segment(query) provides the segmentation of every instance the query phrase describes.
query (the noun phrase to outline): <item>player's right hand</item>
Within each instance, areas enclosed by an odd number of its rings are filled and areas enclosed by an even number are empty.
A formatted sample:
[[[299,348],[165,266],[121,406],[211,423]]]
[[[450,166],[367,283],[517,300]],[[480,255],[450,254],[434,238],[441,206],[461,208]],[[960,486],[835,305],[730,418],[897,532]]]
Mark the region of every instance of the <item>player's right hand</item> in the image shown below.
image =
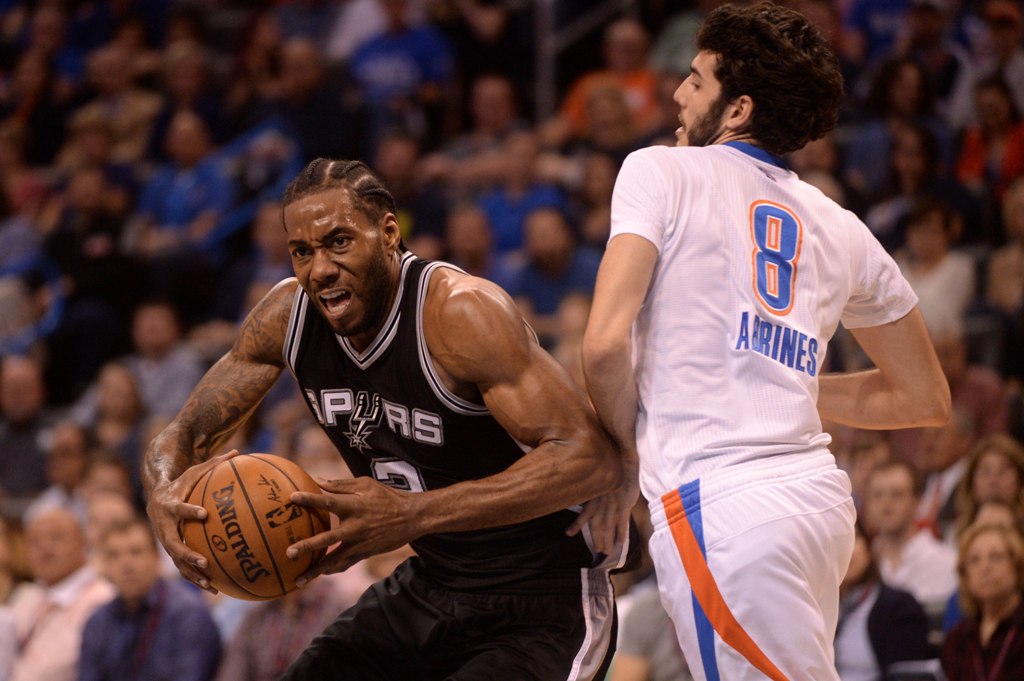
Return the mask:
[[[158,484],[151,490],[146,508],[147,514],[159,540],[183,577],[208,592],[216,594],[217,590],[210,585],[209,577],[203,572],[208,566],[207,559],[184,544],[180,532],[181,523],[185,521],[205,521],[208,512],[201,506],[190,504],[186,501],[199,480],[211,469],[220,463],[239,454],[239,450],[232,450],[222,455],[217,456],[188,468],[178,478]]]

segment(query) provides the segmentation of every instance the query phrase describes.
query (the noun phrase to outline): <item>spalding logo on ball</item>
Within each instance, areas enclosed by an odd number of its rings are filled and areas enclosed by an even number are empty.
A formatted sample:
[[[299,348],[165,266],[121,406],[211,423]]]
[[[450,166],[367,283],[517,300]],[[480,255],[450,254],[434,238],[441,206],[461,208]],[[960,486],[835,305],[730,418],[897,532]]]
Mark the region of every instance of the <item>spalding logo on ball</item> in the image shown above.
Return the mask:
[[[207,558],[209,566],[206,572],[214,588],[233,597],[248,600],[271,600],[294,590],[296,578],[323,556],[324,551],[302,555],[294,561],[284,554],[288,546],[326,530],[330,527],[329,514],[322,509],[312,509],[291,503],[290,496],[294,490],[321,494],[321,489],[300,466],[284,458],[269,454],[245,454],[223,461],[209,471],[198,481],[187,503],[203,506],[208,514],[206,522],[189,521],[182,524],[182,537],[185,544]]]

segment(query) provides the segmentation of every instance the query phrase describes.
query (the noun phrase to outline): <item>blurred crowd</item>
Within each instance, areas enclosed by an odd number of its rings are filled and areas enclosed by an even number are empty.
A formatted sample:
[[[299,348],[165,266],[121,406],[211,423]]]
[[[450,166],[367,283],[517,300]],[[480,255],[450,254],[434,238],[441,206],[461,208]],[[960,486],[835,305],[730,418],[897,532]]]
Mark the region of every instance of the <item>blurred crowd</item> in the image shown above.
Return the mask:
[[[0,0],[0,610],[0,681],[163,678],[240,680],[270,679],[365,586],[406,554],[386,556],[275,602],[257,605],[203,596],[182,585],[144,527],[139,462],[149,440],[173,417],[202,373],[229,347],[238,324],[255,301],[291,271],[279,202],[284,185],[313,157],[365,159],[395,195],[405,243],[421,257],[444,259],[505,287],[548,349],[580,381],[579,349],[600,256],[609,232],[610,199],[619,165],[634,148],[674,142],[678,110],[671,95],[688,72],[700,19],[717,0],[635,2],[560,55],[557,110],[537,109],[537,3],[508,0],[36,0]],[[846,78],[846,99],[836,131],[789,156],[790,169],[863,219],[912,283],[952,390],[955,416],[945,428],[867,433],[827,424],[838,463],[851,475],[861,532],[841,606],[836,658],[844,681],[882,678],[889,670],[945,667],[951,679],[972,678],[975,651],[995,679],[1024,678],[1023,611],[993,612],[993,602],[1019,603],[1024,576],[1024,180],[1024,23],[1020,0],[787,0],[833,41]],[[686,679],[685,662],[660,619],[652,575],[645,569],[620,579],[622,627],[612,681]],[[242,450],[280,453],[325,478],[348,474],[286,376],[232,444]],[[839,328],[826,361],[832,371],[868,366],[851,335]],[[569,27],[595,3],[554,1],[555,26]]]

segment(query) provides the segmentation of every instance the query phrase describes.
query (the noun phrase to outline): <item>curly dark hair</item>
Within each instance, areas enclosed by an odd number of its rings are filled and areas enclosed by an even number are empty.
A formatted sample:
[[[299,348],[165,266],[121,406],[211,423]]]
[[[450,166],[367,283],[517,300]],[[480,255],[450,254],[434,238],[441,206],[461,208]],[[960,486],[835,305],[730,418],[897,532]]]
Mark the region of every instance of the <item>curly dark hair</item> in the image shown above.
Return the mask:
[[[751,6],[723,5],[708,14],[697,36],[697,49],[719,55],[714,77],[721,83],[723,97],[728,102],[747,94],[755,103],[750,133],[759,145],[771,153],[782,154],[801,148],[809,141],[820,138],[835,127],[843,91],[843,82],[837,57],[825,37],[800,13],[768,2],[761,2]]]
[[[378,221],[387,213],[396,213],[396,205],[392,195],[382,182],[364,162],[352,160],[334,160],[326,158],[317,158],[310,162],[285,189],[282,202],[282,209],[295,201],[310,195],[338,188],[345,188],[350,192],[359,209],[372,220]]]

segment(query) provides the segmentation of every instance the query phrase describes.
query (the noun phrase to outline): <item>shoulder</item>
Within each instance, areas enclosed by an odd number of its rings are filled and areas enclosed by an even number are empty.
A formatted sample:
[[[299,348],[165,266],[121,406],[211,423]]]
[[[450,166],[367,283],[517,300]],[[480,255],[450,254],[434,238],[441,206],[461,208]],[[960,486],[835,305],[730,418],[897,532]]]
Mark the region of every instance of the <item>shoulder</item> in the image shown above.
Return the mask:
[[[525,357],[532,342],[527,327],[511,297],[494,283],[450,268],[440,268],[432,274],[423,310],[423,329],[424,339],[432,357],[443,367],[461,380],[475,381],[492,374],[497,365],[512,365],[515,359]]]
[[[243,322],[233,349],[246,355],[275,363],[281,362],[281,355],[288,326],[299,288],[297,280],[293,277],[279,282],[253,307]]]

